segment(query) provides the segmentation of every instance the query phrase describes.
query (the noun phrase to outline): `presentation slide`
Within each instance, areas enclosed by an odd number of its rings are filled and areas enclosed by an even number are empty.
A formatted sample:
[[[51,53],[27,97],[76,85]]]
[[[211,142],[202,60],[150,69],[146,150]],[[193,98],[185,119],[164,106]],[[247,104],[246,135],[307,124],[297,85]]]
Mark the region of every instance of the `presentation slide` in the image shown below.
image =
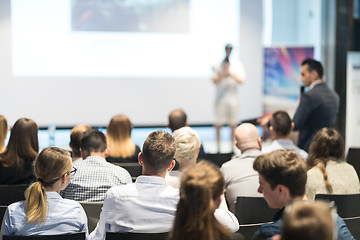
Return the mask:
[[[226,4],[222,1],[214,0],[57,0],[11,0],[12,73],[14,77],[115,77],[126,78],[139,77],[143,78],[162,77],[176,77],[186,78],[207,77],[214,61],[218,61],[224,54],[223,46],[228,42],[235,44],[239,43],[240,21],[240,4],[238,0],[226,0]],[[239,58],[238,52],[234,51],[233,58]]]

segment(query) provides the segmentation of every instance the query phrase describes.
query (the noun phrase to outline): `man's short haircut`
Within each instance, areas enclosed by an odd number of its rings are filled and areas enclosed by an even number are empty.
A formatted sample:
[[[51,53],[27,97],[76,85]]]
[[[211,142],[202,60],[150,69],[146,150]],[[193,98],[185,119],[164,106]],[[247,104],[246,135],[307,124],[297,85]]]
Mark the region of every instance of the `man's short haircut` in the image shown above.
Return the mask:
[[[270,153],[265,154],[261,155],[254,160],[253,166],[254,170],[264,177],[266,181],[270,184],[271,188],[273,189],[279,184],[286,186],[289,190],[292,198],[303,196],[305,193],[305,188],[307,177],[306,165],[302,157],[297,154],[294,150],[277,150]]]
[[[334,232],[335,224],[334,218],[334,214],[328,204],[320,201],[312,202],[297,201],[287,207],[286,207],[283,219],[282,233],[281,240],[302,240],[304,239],[309,240],[332,240]]]
[[[87,131],[91,130],[91,127],[87,125],[78,125],[73,128],[72,129],[70,135],[70,141],[69,146],[70,146],[72,150],[73,156],[80,156],[80,152],[81,142],[84,135]]]
[[[174,156],[176,149],[175,139],[172,136],[172,135],[164,131],[159,130],[151,133],[149,135],[145,141],[142,148],[143,162],[145,167],[154,174],[159,174],[164,173],[169,166]]]
[[[312,70],[316,71],[320,79],[321,78],[323,77],[323,67],[321,63],[320,62],[310,58],[306,58],[308,59],[303,60],[302,64],[301,64],[302,66],[307,65],[308,69],[309,72],[314,71]]]
[[[274,130],[278,138],[279,137],[286,137],[290,134],[292,126],[292,122],[290,117],[287,112],[283,111],[276,111],[276,112],[272,114],[272,119],[271,117],[270,123]]]
[[[89,131],[85,133],[81,142],[81,149],[85,152],[89,153],[99,152],[103,152],[106,150],[107,146],[106,138],[104,134],[98,130],[89,130]]]
[[[173,131],[174,131],[185,126],[186,126],[187,118],[187,116],[185,112],[181,109],[176,109],[178,110],[175,110],[170,113],[168,118],[169,122],[169,128]]]
[[[200,140],[198,134],[194,130],[189,127],[183,127],[179,129],[175,131],[174,130],[173,136],[176,142],[176,146],[175,159],[181,163],[179,164],[188,162],[194,160],[196,157],[198,153],[200,145]]]

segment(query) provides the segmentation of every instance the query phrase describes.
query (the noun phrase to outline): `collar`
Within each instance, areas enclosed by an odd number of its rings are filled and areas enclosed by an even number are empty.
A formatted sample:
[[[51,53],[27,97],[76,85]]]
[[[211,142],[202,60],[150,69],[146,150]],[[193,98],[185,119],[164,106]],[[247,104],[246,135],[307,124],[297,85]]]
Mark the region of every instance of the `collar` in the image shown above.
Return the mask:
[[[85,159],[83,160],[86,161],[90,161],[88,160],[97,161],[105,161],[106,163],[106,159],[98,156],[89,156]]]
[[[273,218],[274,223],[275,222],[281,219],[282,218],[285,207],[276,212]]]
[[[317,80],[313,82],[312,82],[309,87],[310,91],[312,89],[317,85],[323,83],[323,81],[321,80]]]
[[[62,198],[57,192],[51,191],[46,191],[47,198],[50,199],[60,199]]]
[[[142,175],[138,176],[135,182],[138,183],[152,184],[161,185],[165,185],[166,183],[165,179],[161,177],[155,176],[151,176]]]

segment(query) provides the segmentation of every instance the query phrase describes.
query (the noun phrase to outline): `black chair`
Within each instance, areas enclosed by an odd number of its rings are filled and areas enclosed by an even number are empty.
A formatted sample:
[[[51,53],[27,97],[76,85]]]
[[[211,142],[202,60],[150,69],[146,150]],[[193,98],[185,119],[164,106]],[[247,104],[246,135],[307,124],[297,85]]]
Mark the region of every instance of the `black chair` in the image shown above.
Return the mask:
[[[0,206],[0,222],[2,222],[3,218],[7,208],[7,206]]]
[[[238,232],[242,234],[247,239],[252,239],[255,232],[259,227],[261,225],[265,223],[272,222],[273,216],[279,209],[273,209],[269,208],[265,200],[261,197],[238,197],[235,208],[235,215],[238,219],[240,228]]]
[[[357,174],[360,181],[360,148],[349,148],[348,155],[347,153],[346,159],[348,163],[352,165],[357,173]]]
[[[216,153],[214,154],[206,153],[204,157],[204,160],[206,160],[214,164],[220,168],[222,165],[224,163],[228,161],[232,158],[233,154],[233,152],[229,152],[231,153]]]
[[[0,205],[5,206],[9,205],[15,202],[25,200],[24,193],[26,189],[27,189],[29,185],[27,184],[20,184],[18,185],[0,185],[0,192],[3,194],[0,194]]]
[[[169,234],[168,232],[160,233],[130,233],[112,232],[107,232],[106,235],[106,240],[169,240]]]
[[[324,200],[329,202],[333,201],[337,208],[338,215],[343,218],[348,228],[354,237],[356,239],[360,239],[360,194],[317,194],[315,197],[316,200]]]
[[[88,222],[88,228],[89,232],[92,232],[96,227],[98,222],[99,222],[101,210],[103,205],[103,202],[80,202],[80,203],[84,209],[87,216]]]
[[[59,235],[36,235],[30,236],[9,236],[5,235],[3,236],[3,240],[85,240],[85,232],[78,232],[80,233],[75,233]]]
[[[142,167],[139,163],[135,163],[131,162],[132,163],[112,163],[115,165],[122,167],[127,170],[130,174],[132,178],[133,182],[137,179],[136,178],[142,174]]]

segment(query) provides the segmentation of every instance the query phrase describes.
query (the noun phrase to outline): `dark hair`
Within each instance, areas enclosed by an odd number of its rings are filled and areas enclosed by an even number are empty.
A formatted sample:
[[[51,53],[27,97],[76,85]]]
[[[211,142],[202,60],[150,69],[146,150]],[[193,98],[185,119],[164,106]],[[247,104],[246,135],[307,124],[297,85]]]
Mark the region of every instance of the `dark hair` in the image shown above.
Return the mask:
[[[186,126],[187,116],[185,112],[181,109],[179,109],[172,111],[169,115],[169,128],[173,131],[174,131],[183,127]]]
[[[174,138],[168,133],[164,131],[159,130],[153,132],[149,134],[143,145],[142,151],[144,166],[155,174],[163,173],[169,166],[174,156],[176,150],[176,146]]]
[[[276,111],[276,112],[272,114],[272,119],[271,117],[270,123],[274,130],[278,138],[279,137],[286,137],[290,134],[292,126],[292,122],[288,114],[284,111]]]
[[[8,125],[6,117],[2,115],[0,115],[0,153],[4,151],[5,149],[5,140],[7,136],[8,129]]]
[[[220,197],[223,192],[225,184],[224,182],[224,178],[218,167],[206,161],[201,161],[192,168],[185,172],[181,178],[180,195],[180,199],[178,204],[175,218],[173,231],[171,233],[171,239],[174,240],[211,240],[230,239],[230,234],[228,230],[218,222],[214,214],[217,207],[216,202]]]
[[[76,125],[71,131],[70,137],[70,141],[69,146],[71,147],[72,151],[73,157],[78,157],[80,156],[80,152],[81,142],[84,135],[87,131],[91,130],[91,127],[87,125]]]
[[[307,65],[308,70],[309,72],[313,71],[313,70],[317,72],[319,78],[322,78],[323,76],[323,67],[321,63],[320,62],[310,58],[306,58],[308,59],[303,60],[302,65],[301,63],[302,66]]]
[[[98,130],[91,130],[87,132],[86,132],[81,142],[81,149],[86,153],[88,153],[85,155],[95,152],[103,152],[106,150],[107,146],[106,138],[104,134]]]
[[[329,159],[331,157],[338,159],[344,159],[344,144],[343,139],[339,132],[334,129],[330,128],[322,128],[315,135],[309,148],[309,154],[307,159],[307,163],[308,169],[316,166],[322,171],[325,185],[330,194],[332,191],[332,186],[328,180],[328,176],[326,170],[326,166]]]
[[[291,150],[276,150],[276,151],[258,156],[253,163],[253,167],[259,174],[263,176],[273,190],[279,184],[286,186],[289,190],[292,197],[297,197],[305,195],[305,189],[307,177],[306,166],[304,161],[302,157],[298,155],[295,151]]]
[[[10,138],[6,149],[4,153],[0,154],[0,162],[7,167],[14,167],[20,171],[22,171],[22,166],[24,161],[28,161],[32,162],[38,154],[39,149],[38,138],[38,126],[33,120],[25,118],[19,118],[15,123],[11,131]]]

